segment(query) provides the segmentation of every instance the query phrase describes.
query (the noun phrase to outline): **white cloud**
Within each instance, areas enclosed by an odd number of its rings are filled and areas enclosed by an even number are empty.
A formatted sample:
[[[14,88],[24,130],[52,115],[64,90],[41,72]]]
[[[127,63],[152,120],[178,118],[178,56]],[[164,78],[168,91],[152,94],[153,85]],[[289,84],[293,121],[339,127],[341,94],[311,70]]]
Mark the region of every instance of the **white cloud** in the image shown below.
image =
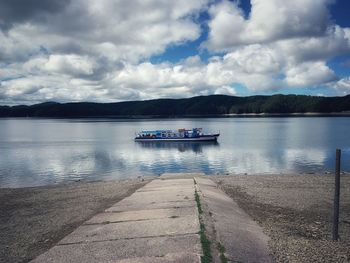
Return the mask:
[[[212,18],[209,24],[209,39],[207,45],[211,50],[230,50],[232,46],[261,43],[290,38],[298,37],[323,35],[326,30],[329,23],[329,15],[327,5],[332,1],[326,0],[296,0],[292,1],[276,0],[271,0],[267,1],[261,0],[251,0],[251,12],[248,18],[246,19],[243,12],[238,6],[237,2],[230,2],[225,0],[220,3],[211,7],[209,11]]]
[[[230,53],[227,53],[224,57],[224,59],[228,65],[232,66],[248,74],[254,74],[256,73],[261,74],[265,74],[274,73],[279,71],[281,66],[277,55],[271,48],[261,45],[257,44],[255,45],[249,45]]]
[[[335,24],[329,15],[328,6],[332,1],[328,0],[298,0],[292,1],[272,0],[268,1],[251,0],[252,7],[250,15],[245,15],[236,2],[203,0],[158,1],[126,0],[76,0],[63,3],[43,1],[41,7],[37,9],[26,7],[25,16],[14,16],[16,8],[11,8],[12,18],[5,16],[9,20],[0,19],[0,36],[0,103],[38,102],[50,100],[63,101],[113,101],[157,98],[162,97],[187,97],[199,95],[218,94],[236,95],[235,85],[245,86],[248,90],[256,93],[279,90],[285,87],[290,88],[327,86],[334,91],[349,92],[348,77],[338,80],[336,73],[326,64],[329,60],[337,56],[350,53],[350,28],[343,28]],[[207,62],[202,61],[198,54],[174,63],[162,61],[156,65],[148,60],[152,55],[161,55],[167,47],[185,44],[189,41],[196,40],[201,34],[202,19],[197,19],[201,11],[209,11],[209,37],[201,46],[207,48],[212,53]],[[12,5],[12,1],[6,1],[6,5]]]
[[[135,0],[131,1],[119,0],[108,0],[96,1],[76,0],[59,3],[44,2],[38,10],[34,7],[25,9],[26,17],[16,16],[16,4],[8,1],[4,4],[14,14],[6,21],[0,20],[0,27],[9,30],[5,33],[0,30],[0,69],[1,97],[3,102],[26,101],[38,102],[45,100],[67,101],[74,100],[112,101],[163,96],[178,96],[195,94],[189,86],[198,78],[196,74],[186,75],[176,66],[152,65],[148,63],[139,64],[140,60],[147,60],[150,56],[162,53],[168,45],[178,45],[199,37],[201,32],[200,25],[194,21],[199,12],[206,7],[207,0],[151,1]],[[56,12],[53,7],[59,4],[60,8]],[[162,88],[166,88],[166,92],[162,93]]]
[[[157,65],[146,62],[138,65],[134,65],[128,64],[121,70],[114,73],[111,82],[114,85],[112,86],[137,90],[142,98],[173,97],[187,97],[196,94],[195,90],[201,88],[206,84],[204,78],[204,72],[201,66],[196,66],[174,65],[168,63],[158,64]]]
[[[25,54],[36,51],[43,46],[52,53],[62,53],[69,54],[73,53],[94,55],[107,57],[113,60],[131,60],[135,62],[139,59],[163,52],[168,44],[178,44],[190,40],[194,40],[200,36],[200,26],[189,17],[199,12],[206,4],[206,0],[197,0],[189,1],[185,0],[160,2],[155,0],[146,1],[138,0],[130,1],[120,0],[116,1],[108,0],[95,1],[91,0],[76,0],[71,2],[63,9],[56,14],[46,13],[42,14],[44,22],[35,20],[13,26],[6,35],[0,34],[1,43],[0,58],[11,60],[16,60],[23,50]]]
[[[214,94],[221,95],[230,95],[232,96],[237,95],[237,94],[234,88],[233,88],[229,86],[224,86],[217,88],[214,93]]]
[[[281,65],[277,57],[272,50],[260,45],[250,45],[236,50],[236,51],[228,53],[222,58],[218,57],[210,62],[207,66],[206,70],[207,72],[207,80],[209,85],[219,86],[237,83],[243,84],[249,89],[255,91],[271,90],[280,88],[282,83],[278,78],[279,71],[282,65]]]
[[[107,89],[101,86],[101,83],[97,81],[75,78],[68,75],[59,75],[55,74],[47,75],[41,72],[38,74],[29,74],[20,78],[16,78],[1,82],[0,91],[0,97],[4,98],[7,104],[30,103],[36,103],[44,101],[102,101],[110,101]]]
[[[209,22],[209,37],[208,42],[206,46],[212,50],[222,50],[229,49],[233,45],[237,45],[240,41],[240,35],[242,31],[245,26],[245,22],[244,15],[242,10],[238,8],[237,3],[227,2],[229,1],[224,1],[218,5],[214,5],[209,9],[209,13],[212,18]]]
[[[342,28],[336,25],[334,27],[333,25],[328,28],[326,32],[323,36],[315,37],[307,37],[284,40],[273,42],[270,46],[285,57],[285,60],[289,63],[295,63],[293,64],[301,63],[305,61],[320,60],[327,60],[338,55],[350,53],[350,28]]]
[[[327,66],[327,61],[336,56],[350,53],[350,28],[342,28],[331,21],[328,6],[334,1],[324,0],[302,0],[292,1],[272,0],[268,1],[258,0],[251,0],[251,12],[247,18],[236,2],[224,1],[212,6],[209,11],[211,18],[209,25],[209,36],[205,46],[213,52],[227,52],[223,59],[235,64],[230,64],[233,76],[228,76],[227,71],[222,78],[230,78],[243,84],[249,89],[254,91],[285,87],[307,87],[324,86],[337,79],[336,73]],[[221,69],[217,70],[216,74],[220,74]],[[244,73],[250,74],[244,77]]]
[[[316,86],[322,84],[324,85],[329,82],[333,81],[337,78],[333,70],[331,70],[324,62],[318,61],[320,62],[306,62],[295,66],[290,68],[286,72],[286,81],[289,86],[296,87],[306,87],[304,86],[311,87]]]
[[[153,64],[146,62],[137,65],[127,64],[120,70],[114,72],[110,81],[110,86],[137,90],[140,97],[145,99],[161,97],[186,97],[198,95],[219,94],[224,94],[235,95],[236,93],[232,86],[233,84],[242,83],[252,90],[260,91],[279,88],[282,83],[278,80],[277,75],[279,68],[279,64],[268,49],[258,52],[261,47],[257,46],[250,46],[227,54],[223,57],[218,57],[212,60],[207,64],[201,63],[197,56],[189,58],[178,64],[165,63],[157,64]]]
[[[329,84],[330,87],[340,91],[341,92],[345,93],[343,94],[348,94],[350,91],[350,77],[346,77],[334,82]]]
[[[49,72],[65,74],[74,75],[92,75],[94,72],[94,68],[97,66],[94,60],[86,56],[80,56],[72,54],[70,55],[50,55],[47,62],[44,64],[44,68]]]

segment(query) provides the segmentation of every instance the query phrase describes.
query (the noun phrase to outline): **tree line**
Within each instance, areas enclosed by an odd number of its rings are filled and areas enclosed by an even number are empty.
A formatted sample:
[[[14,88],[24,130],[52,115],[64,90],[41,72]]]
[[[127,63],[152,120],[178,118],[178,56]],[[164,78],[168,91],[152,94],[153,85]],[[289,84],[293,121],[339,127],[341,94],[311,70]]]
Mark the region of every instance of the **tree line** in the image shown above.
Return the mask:
[[[131,101],[111,103],[76,102],[68,103],[49,102],[32,105],[0,106],[0,117],[87,117],[137,117],[148,116],[171,117],[211,115],[238,114],[259,114],[263,113],[270,114],[313,113],[329,113],[350,111],[350,95],[339,97],[324,97],[300,95],[285,95],[255,96],[243,97],[220,95],[211,95],[182,99],[158,99],[143,101]]]

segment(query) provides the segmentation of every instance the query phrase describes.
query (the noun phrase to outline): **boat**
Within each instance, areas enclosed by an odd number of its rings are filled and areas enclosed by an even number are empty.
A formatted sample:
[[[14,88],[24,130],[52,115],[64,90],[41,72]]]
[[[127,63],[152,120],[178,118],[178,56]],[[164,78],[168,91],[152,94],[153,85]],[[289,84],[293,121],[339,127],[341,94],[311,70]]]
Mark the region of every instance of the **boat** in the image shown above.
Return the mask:
[[[137,134],[134,140],[143,142],[154,141],[216,141],[220,134],[221,133],[210,133],[206,134],[202,132],[202,128],[185,129],[184,128],[176,130],[162,130],[146,131],[142,131]]]

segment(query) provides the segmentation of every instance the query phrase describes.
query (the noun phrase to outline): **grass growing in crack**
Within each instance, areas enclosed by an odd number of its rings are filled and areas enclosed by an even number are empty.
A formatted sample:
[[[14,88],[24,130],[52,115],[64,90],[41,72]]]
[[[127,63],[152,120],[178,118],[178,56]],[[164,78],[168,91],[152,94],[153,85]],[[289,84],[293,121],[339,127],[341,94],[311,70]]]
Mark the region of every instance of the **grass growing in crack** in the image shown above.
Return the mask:
[[[224,253],[225,253],[226,250],[224,246],[219,242],[218,245],[218,247],[217,247],[219,251],[220,255],[220,259],[222,263],[227,263],[228,261]]]
[[[212,257],[210,249],[210,242],[207,237],[205,233],[205,227],[203,223],[200,223],[200,240],[202,245],[203,255],[202,257],[201,255],[201,263],[208,263],[212,262]]]
[[[195,191],[195,198],[197,205],[199,215],[200,214],[204,213],[203,212],[200,201],[200,199],[199,195],[197,191]]]
[[[202,246],[203,256],[201,256],[201,263],[208,263],[212,262],[212,257],[210,247],[210,242],[206,235],[205,230],[205,226],[203,222],[202,216],[203,212],[199,195],[196,189],[195,192],[195,198],[198,210],[199,215],[200,229],[199,233],[200,237],[201,244]],[[194,182],[195,186],[197,184],[194,178]]]

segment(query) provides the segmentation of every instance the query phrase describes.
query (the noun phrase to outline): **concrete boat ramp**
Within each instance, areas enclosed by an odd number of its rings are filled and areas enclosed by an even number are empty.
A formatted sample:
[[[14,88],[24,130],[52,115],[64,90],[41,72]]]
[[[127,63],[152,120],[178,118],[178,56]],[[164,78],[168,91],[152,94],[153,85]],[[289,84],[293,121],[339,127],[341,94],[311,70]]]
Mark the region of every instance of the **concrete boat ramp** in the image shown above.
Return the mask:
[[[136,262],[200,262],[203,255],[201,236],[206,235],[210,241],[210,249],[211,257],[208,262],[221,262],[227,260],[226,262],[273,262],[267,247],[268,238],[259,226],[225,194],[219,190],[214,182],[200,174],[166,174],[152,181],[131,195],[87,221],[49,250],[32,261],[36,263],[43,262]],[[198,210],[197,201],[200,202],[202,212]]]

